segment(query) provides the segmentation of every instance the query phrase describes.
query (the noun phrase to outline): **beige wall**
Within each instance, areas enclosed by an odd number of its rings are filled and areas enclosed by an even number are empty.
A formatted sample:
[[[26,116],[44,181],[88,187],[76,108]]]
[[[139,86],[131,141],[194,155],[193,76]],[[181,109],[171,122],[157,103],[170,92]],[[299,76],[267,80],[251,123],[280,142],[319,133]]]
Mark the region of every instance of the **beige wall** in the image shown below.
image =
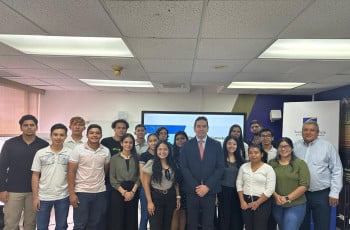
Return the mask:
[[[222,95],[214,93],[205,93],[200,90],[195,90],[188,93],[179,94],[151,93],[119,93],[81,92],[51,91],[46,92],[46,94],[41,96],[39,114],[39,133],[47,133],[53,124],[59,122],[66,124],[69,122],[70,117],[78,115],[83,116],[87,121],[100,123],[108,129],[104,129],[104,137],[109,135],[113,132],[109,127],[110,122],[119,118],[118,115],[121,112],[126,112],[127,118],[131,125],[129,132],[135,128],[132,126],[141,121],[141,110],[147,110],[170,111],[185,111],[208,112],[231,112],[238,95]]]

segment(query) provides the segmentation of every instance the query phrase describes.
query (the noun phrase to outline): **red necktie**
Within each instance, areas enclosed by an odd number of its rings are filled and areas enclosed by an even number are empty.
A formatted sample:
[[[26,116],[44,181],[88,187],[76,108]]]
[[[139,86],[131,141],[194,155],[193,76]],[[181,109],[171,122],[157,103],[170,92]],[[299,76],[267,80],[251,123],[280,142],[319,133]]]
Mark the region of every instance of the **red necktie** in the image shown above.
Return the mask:
[[[199,140],[199,150],[201,159],[203,159],[204,153],[204,144],[203,146],[204,142],[201,138],[201,140]]]

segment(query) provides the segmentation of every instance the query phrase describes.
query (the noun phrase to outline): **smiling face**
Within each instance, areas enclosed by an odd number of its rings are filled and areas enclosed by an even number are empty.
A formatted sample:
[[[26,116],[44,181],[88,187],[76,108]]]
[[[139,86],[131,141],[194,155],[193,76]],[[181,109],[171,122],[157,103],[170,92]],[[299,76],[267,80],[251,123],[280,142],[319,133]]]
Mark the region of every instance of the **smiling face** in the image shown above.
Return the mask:
[[[132,138],[130,137],[126,137],[122,140],[121,145],[124,152],[131,152],[132,148],[133,148],[134,142]]]
[[[261,144],[265,146],[269,146],[271,145],[273,140],[274,140],[274,138],[271,133],[270,131],[264,131],[260,133],[260,138]]]
[[[138,139],[144,139],[145,135],[146,135],[146,131],[144,127],[137,127],[135,130],[135,134]]]
[[[319,132],[318,128],[316,124],[304,124],[302,130],[302,136],[303,138],[306,143],[310,143],[316,139],[318,138]]]
[[[169,153],[169,149],[167,145],[165,143],[161,143],[156,150],[157,151],[157,155],[162,161],[162,159],[166,159]]]
[[[293,150],[291,146],[285,141],[281,141],[278,146],[278,154],[279,154],[281,158],[287,158],[291,157],[292,152]]]
[[[262,161],[263,154],[258,147],[249,147],[249,151],[248,153],[250,162],[255,163],[263,162]]]
[[[88,130],[87,135],[88,142],[92,144],[97,144],[99,143],[101,138],[102,138],[102,133],[100,129],[98,128],[92,128]]]
[[[242,135],[241,133],[241,129],[238,127],[233,127],[232,131],[231,131],[230,135],[238,138]]]
[[[233,139],[231,139],[227,141],[226,148],[228,153],[234,153],[237,149],[237,142]]]
[[[207,121],[200,119],[201,120],[197,120],[195,124],[194,131],[196,134],[197,138],[202,139],[206,137],[207,135],[208,130],[208,126]]]
[[[156,135],[152,134],[153,135],[149,135],[147,140],[147,144],[148,144],[150,150],[154,152],[158,141],[158,137]]]
[[[50,135],[51,141],[52,139],[52,144],[55,145],[59,146],[63,146],[63,144],[67,136],[66,131],[63,129],[55,129],[55,131],[54,129]]]

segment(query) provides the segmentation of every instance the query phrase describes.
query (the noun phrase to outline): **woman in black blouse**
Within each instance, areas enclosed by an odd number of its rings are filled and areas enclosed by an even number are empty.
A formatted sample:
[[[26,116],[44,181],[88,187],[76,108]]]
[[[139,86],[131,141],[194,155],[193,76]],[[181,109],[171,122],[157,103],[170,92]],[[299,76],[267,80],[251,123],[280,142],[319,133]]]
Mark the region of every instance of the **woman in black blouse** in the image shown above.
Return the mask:
[[[236,180],[240,166],[244,163],[240,150],[238,147],[239,142],[237,138],[233,136],[227,136],[223,143],[223,148],[225,163],[224,175],[221,183],[222,191],[218,194],[219,204],[219,216],[220,230],[243,230],[243,220],[240,206],[240,202],[236,187]]]

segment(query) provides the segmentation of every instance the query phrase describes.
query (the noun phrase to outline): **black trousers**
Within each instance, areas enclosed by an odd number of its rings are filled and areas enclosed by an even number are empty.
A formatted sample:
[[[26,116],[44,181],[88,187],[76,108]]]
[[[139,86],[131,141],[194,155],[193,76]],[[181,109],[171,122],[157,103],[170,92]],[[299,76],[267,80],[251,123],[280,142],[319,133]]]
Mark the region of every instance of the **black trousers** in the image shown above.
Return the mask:
[[[198,230],[198,226],[201,225],[203,230],[214,230],[214,214],[215,206],[216,194],[208,194],[203,197],[199,197],[199,196],[193,193],[188,193],[186,194],[187,204],[187,230]],[[199,222],[200,218],[202,223]],[[201,219],[200,217],[201,214]]]
[[[172,219],[173,213],[176,207],[176,192],[174,187],[172,187],[172,188],[168,190],[166,194],[158,190],[151,189],[151,193],[153,204],[154,202],[155,210],[154,215],[150,217],[149,222],[150,220],[150,229],[153,230],[170,230],[171,228]]]
[[[138,230],[138,203],[139,195],[137,191],[131,201],[124,201],[124,197],[117,191],[116,190],[112,190],[111,195],[111,200],[110,198],[111,204],[110,203],[111,219],[111,229],[118,230]]]
[[[243,228],[243,219],[240,204],[240,202],[236,188],[230,187],[222,186],[222,190],[219,194],[218,192],[219,206],[219,222],[220,230],[242,230]]]
[[[243,221],[244,221],[245,226],[245,230],[268,230],[268,221],[271,211],[271,200],[269,199],[262,204],[254,211],[250,209],[244,210],[242,210]],[[245,202],[249,202],[248,198]],[[254,197],[254,201],[256,200]]]

